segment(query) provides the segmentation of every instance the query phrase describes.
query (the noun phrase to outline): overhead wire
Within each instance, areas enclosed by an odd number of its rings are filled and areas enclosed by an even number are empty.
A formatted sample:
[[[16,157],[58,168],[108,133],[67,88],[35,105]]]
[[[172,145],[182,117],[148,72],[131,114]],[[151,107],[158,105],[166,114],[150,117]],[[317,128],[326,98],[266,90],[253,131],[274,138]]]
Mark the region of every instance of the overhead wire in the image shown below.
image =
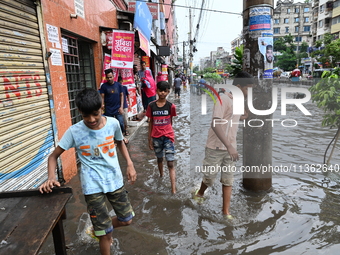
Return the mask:
[[[242,13],[238,13],[226,11],[216,10],[203,8],[205,9],[203,9],[204,11],[215,12],[227,14],[238,15],[242,16]],[[163,5],[170,5],[182,8],[185,8],[190,9],[188,8],[201,9],[197,7],[183,6],[184,5],[169,4],[163,3]],[[139,1],[139,2],[143,2],[148,3],[148,1],[146,0],[136,0],[136,2]],[[158,2],[157,4],[159,4]]]

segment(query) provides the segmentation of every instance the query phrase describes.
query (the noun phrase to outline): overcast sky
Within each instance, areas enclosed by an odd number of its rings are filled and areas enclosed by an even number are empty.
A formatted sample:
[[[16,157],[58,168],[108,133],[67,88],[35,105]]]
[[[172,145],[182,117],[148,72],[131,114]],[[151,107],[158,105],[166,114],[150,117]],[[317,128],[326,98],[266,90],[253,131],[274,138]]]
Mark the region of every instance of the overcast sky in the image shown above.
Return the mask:
[[[241,15],[235,15],[238,13],[242,13],[243,9],[243,0],[205,0],[206,3],[204,9],[223,11],[221,12],[203,11],[201,20],[199,24],[198,38],[196,38],[197,44],[196,42],[197,51],[194,56],[194,64],[197,65],[200,59],[209,56],[211,51],[215,51],[218,47],[222,47],[229,52],[231,51],[231,41],[237,37],[241,33],[243,20]],[[175,5],[177,5],[176,9],[176,13],[179,39],[178,42],[188,41],[189,23],[189,8],[178,7],[180,6],[189,6],[197,8],[191,10],[193,34],[195,34],[200,12],[199,8],[200,8],[203,0],[176,0]],[[183,56],[183,44],[179,43],[180,56]],[[274,0],[274,8],[276,5],[277,0]],[[296,0],[293,2],[303,2],[303,0],[298,1]],[[229,12],[227,13],[221,13],[223,12]]]

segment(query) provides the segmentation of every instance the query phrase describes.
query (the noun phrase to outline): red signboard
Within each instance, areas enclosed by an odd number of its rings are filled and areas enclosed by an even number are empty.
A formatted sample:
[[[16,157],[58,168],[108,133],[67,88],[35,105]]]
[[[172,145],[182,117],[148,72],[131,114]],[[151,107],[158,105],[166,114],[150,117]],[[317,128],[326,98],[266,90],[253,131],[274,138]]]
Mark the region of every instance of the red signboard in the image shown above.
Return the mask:
[[[133,68],[134,52],[134,32],[130,31],[125,31],[113,30],[112,35],[112,42],[113,44],[111,58],[111,67],[114,68]]]
[[[142,34],[139,30],[138,32],[140,41],[140,48],[148,55],[146,56],[150,56],[150,46],[149,42],[143,34],[143,32]]]
[[[142,56],[142,62],[143,60],[146,64],[146,67],[149,68],[150,68],[150,58],[147,56]]]
[[[157,20],[158,18],[158,5],[157,3],[153,3],[147,2],[149,3],[146,3],[149,8],[151,14],[153,19]],[[133,12],[135,12],[135,8],[136,2],[131,2],[131,1],[129,2],[128,11]]]

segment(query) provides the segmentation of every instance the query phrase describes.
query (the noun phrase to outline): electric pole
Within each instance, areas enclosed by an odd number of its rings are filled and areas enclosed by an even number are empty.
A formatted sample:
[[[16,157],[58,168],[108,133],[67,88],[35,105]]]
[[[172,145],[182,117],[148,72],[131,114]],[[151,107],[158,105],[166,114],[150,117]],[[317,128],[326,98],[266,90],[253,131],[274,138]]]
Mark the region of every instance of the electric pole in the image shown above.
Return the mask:
[[[192,74],[192,69],[193,53],[193,49],[192,32],[192,20],[191,11],[191,7],[189,7],[189,53],[190,51],[189,56],[189,70],[190,68],[189,76],[193,75]]]
[[[183,73],[187,74],[186,73],[186,64],[185,49],[185,41],[183,41]]]
[[[272,26],[273,4],[273,0],[243,0],[243,35],[244,43],[243,70],[253,75],[256,81],[252,89],[252,106],[257,110],[266,110],[270,109],[273,102],[272,97],[273,69],[273,58],[268,54],[272,55],[273,47],[273,30]],[[255,191],[267,190],[271,188],[272,184],[272,175],[270,167],[272,164],[272,122],[267,120],[272,118],[272,114],[263,116],[261,115],[256,115],[247,109],[249,115],[245,122],[243,132],[243,166],[247,169],[254,169],[251,171],[243,173],[243,184],[244,188]]]

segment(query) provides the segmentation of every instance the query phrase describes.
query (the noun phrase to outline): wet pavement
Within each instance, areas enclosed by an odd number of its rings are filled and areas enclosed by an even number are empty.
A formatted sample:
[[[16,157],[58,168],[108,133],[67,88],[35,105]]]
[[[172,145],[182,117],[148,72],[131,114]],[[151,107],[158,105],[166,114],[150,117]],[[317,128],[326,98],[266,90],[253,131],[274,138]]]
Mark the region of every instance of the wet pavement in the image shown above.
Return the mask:
[[[231,213],[237,218],[232,221],[225,221],[221,214],[222,190],[218,181],[206,193],[207,200],[200,206],[191,199],[191,193],[199,186],[202,177],[200,173],[195,172],[195,167],[201,165],[204,155],[204,147],[211,118],[209,114],[201,116],[201,97],[188,91],[175,101],[172,94],[168,99],[176,104],[178,117],[174,118],[177,157],[176,164],[178,194],[171,196],[169,175],[165,167],[165,176],[160,180],[154,153],[148,149],[147,138],[147,122],[130,131],[130,141],[128,148],[138,174],[138,181],[133,185],[126,185],[136,216],[131,226],[113,230],[114,244],[112,254],[239,254],[337,254],[340,247],[340,221],[339,172],[305,171],[306,167],[312,164],[322,164],[324,152],[335,131],[321,126],[322,112],[310,101],[304,105],[313,115],[304,117],[299,110],[292,107],[287,110],[287,118],[294,118],[298,120],[298,127],[288,129],[278,125],[273,128],[273,165],[292,165],[297,167],[297,171],[273,173],[272,191],[256,193],[245,190],[242,186],[242,173],[235,173],[231,206]],[[67,218],[64,223],[66,242],[69,254],[99,254],[98,244],[94,241],[77,234],[79,219],[87,209],[81,192],[78,175],[67,184],[73,188],[74,196],[67,206]],[[51,236],[39,254],[44,255],[54,254]],[[242,164],[242,127],[238,134],[238,150],[241,155],[241,160],[237,162],[238,169]],[[331,162],[335,168],[340,162],[338,147]],[[208,99],[208,114],[212,109],[212,101]],[[272,117],[280,118],[279,107]],[[331,181],[327,184],[323,183],[325,176]],[[121,158],[122,170],[125,163]]]

